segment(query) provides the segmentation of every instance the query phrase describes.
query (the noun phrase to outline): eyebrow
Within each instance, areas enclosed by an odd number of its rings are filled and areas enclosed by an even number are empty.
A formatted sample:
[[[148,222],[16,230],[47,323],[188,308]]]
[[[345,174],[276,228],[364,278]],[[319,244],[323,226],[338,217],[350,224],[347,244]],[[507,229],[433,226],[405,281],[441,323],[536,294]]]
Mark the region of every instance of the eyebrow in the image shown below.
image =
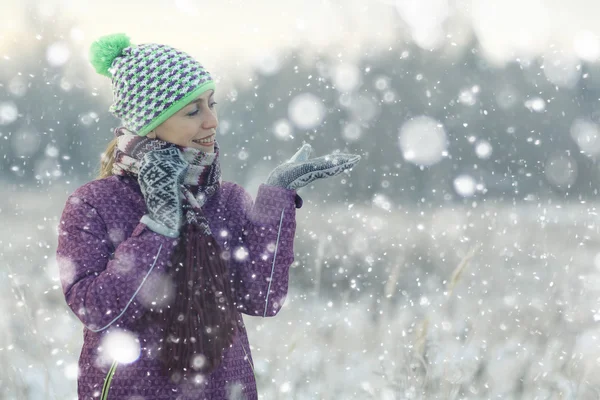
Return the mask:
[[[193,104],[194,103],[200,103],[205,100],[203,98],[199,98],[199,99],[194,100],[188,104],[188,106]],[[213,96],[214,96],[215,91],[213,90],[210,96],[209,95],[209,99]]]

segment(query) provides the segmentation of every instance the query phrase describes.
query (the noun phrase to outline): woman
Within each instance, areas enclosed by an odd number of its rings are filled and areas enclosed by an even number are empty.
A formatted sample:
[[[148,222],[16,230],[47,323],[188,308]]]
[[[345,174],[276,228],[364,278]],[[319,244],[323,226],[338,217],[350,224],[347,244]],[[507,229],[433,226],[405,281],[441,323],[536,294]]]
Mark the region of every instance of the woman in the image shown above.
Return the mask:
[[[341,154],[309,159],[311,147],[305,144],[290,160],[275,168],[258,190],[256,201],[239,185],[221,180],[218,143],[216,136],[215,85],[209,73],[194,58],[171,47],[157,44],[132,45],[124,33],[101,37],[90,48],[90,61],[98,72],[112,78],[114,100],[109,110],[123,122],[103,157],[100,178],[81,186],[68,198],[60,222],[57,255],[66,302],[83,324],[84,342],[79,361],[78,394],[80,399],[195,399],[258,398],[250,349],[241,314],[264,317],[277,315],[287,294],[289,268],[294,258],[295,210],[303,205],[296,190],[319,178],[336,175],[358,163],[360,156]]]

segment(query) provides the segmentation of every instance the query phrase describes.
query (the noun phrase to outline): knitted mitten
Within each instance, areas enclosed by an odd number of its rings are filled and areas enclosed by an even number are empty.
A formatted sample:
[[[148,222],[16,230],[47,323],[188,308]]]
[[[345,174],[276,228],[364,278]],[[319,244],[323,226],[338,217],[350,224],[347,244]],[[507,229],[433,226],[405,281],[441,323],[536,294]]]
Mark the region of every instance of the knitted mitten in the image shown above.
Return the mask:
[[[175,146],[163,149],[151,151],[145,154],[141,161],[138,176],[138,181],[149,213],[143,216],[140,222],[144,223],[153,231],[173,238],[178,237],[183,218],[181,189],[187,169],[189,165],[183,158],[180,151]]]
[[[331,154],[312,159],[309,158],[313,148],[309,144],[304,144],[289,160],[275,168],[268,177],[266,183],[267,185],[284,187],[284,188],[296,190],[304,186],[317,179],[331,177],[339,174],[345,170],[351,168],[360,161],[361,156],[352,154]]]

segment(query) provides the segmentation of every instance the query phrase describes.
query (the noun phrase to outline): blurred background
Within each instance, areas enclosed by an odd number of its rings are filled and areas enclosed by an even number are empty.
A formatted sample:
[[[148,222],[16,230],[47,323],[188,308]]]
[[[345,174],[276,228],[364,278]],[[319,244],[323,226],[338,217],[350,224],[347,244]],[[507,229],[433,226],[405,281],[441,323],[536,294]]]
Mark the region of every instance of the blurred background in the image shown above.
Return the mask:
[[[298,212],[295,256],[285,308],[273,319],[246,317],[260,399],[600,399],[600,234],[597,222],[600,142],[600,2],[589,0],[373,0],[240,1],[150,0],[145,2],[50,0],[7,0],[0,16],[0,217],[0,399],[76,399],[77,362],[82,343],[82,326],[64,302],[55,259],[58,222],[68,194],[97,176],[101,156],[120,122],[107,112],[112,97],[110,80],[94,72],[87,59],[88,46],[99,36],[123,31],[135,43],[167,43],[196,57],[215,77],[223,178],[243,185],[253,196],[270,171],[307,142],[314,146],[314,157],[336,152],[362,154],[362,161],[350,172],[299,189],[305,205]]]

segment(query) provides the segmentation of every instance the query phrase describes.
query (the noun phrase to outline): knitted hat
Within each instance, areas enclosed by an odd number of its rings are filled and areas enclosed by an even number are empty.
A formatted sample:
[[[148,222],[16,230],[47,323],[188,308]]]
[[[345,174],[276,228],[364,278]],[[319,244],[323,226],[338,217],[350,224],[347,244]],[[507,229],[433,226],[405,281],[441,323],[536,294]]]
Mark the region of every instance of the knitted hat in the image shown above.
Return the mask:
[[[90,46],[90,61],[98,73],[112,78],[113,94],[113,102],[108,111],[122,120],[125,128],[136,133],[140,136],[144,136],[205,91],[215,88],[215,83],[205,68],[189,55],[166,45],[150,44],[132,45],[129,38],[124,34],[114,34],[100,37]]]

